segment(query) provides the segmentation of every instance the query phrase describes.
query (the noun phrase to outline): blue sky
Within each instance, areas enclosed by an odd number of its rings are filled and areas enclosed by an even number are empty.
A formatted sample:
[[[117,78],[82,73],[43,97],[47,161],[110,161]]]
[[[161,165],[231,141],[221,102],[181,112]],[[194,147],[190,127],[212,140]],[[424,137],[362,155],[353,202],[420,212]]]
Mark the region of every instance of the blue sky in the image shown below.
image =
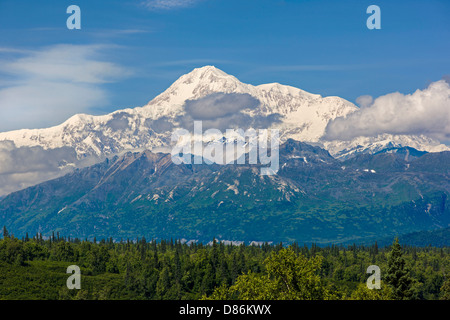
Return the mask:
[[[163,91],[181,75],[203,65],[213,65],[247,83],[254,84],[278,82],[323,95],[337,95],[353,102],[361,95],[370,95],[376,97],[397,91],[407,94],[426,87],[450,73],[450,1],[362,1],[227,0],[81,1],[34,1],[0,0],[0,131],[23,128],[32,128],[58,124],[69,116],[80,112],[100,114],[127,107],[141,106]],[[81,8],[81,30],[67,30],[66,25],[66,8],[73,3]],[[376,3],[381,9],[381,30],[370,30],[366,27],[367,7]],[[52,61],[57,61],[56,67],[52,68]]]

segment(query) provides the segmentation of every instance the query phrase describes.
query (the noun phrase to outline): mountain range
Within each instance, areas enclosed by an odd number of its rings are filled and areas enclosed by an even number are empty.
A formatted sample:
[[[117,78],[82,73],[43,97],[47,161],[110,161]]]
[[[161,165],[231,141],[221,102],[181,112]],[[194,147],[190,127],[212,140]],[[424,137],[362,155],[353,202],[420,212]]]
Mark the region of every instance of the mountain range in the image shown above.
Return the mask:
[[[277,83],[264,84],[255,86],[241,82],[236,78],[212,66],[204,66],[182,76],[172,84],[169,88],[142,107],[119,110],[106,115],[96,116],[84,114],[77,114],[61,124],[50,128],[38,129],[25,129],[0,133],[0,157],[4,159],[0,174],[0,194],[6,194],[52,178],[60,176],[78,168],[102,161],[105,157],[132,150],[168,150],[172,133],[175,128],[189,127],[193,120],[203,120],[205,125],[223,130],[231,126],[242,128],[280,128],[282,142],[292,139],[319,146],[329,151],[332,156],[339,159],[347,159],[357,154],[374,153],[387,148],[408,146],[422,151],[435,152],[450,150],[448,147],[428,137],[419,135],[398,135],[384,134],[373,137],[358,137],[349,141],[341,140],[328,141],[323,139],[327,123],[339,117],[344,117],[358,110],[357,106],[346,100],[339,97],[324,97],[295,88]],[[23,166],[19,166],[15,158],[21,158]]]
[[[431,230],[450,226],[450,152],[421,153],[411,148],[392,149],[374,155],[361,154],[344,161],[333,158],[327,150],[290,139],[280,146],[280,169],[276,175],[261,176],[258,164],[197,165],[172,163],[170,154],[146,151],[125,153],[89,167],[78,169],[66,175],[11,194],[0,201],[0,222],[17,235],[39,232],[45,235],[57,232],[63,235],[92,238],[111,237],[117,240],[144,236],[149,239],[179,238],[188,241],[209,241],[213,238],[230,241],[300,242],[325,244],[330,243],[361,242],[418,231]],[[404,156],[413,152],[417,157]]]
[[[246,84],[212,66],[205,66],[182,76],[165,91],[142,107],[120,110],[101,116],[77,114],[58,126],[44,129],[26,129],[0,133],[1,181],[0,222],[17,236],[38,233],[48,236],[53,232],[74,237],[152,238],[156,239],[179,238],[188,241],[209,241],[213,238],[230,241],[330,243],[365,242],[392,236],[450,227],[450,155],[449,148],[425,136],[405,136],[385,134],[374,137],[359,137],[349,141],[324,139],[327,123],[339,117],[345,117],[359,109],[354,104],[339,97],[325,97],[276,83],[255,86]],[[215,128],[223,132],[228,128],[280,129],[281,143],[279,150],[279,169],[276,175],[260,175],[261,164],[173,164],[170,153],[172,132],[178,128],[192,129],[193,120],[202,120],[204,129]],[[201,138],[207,143],[225,141],[231,137],[212,135]]]

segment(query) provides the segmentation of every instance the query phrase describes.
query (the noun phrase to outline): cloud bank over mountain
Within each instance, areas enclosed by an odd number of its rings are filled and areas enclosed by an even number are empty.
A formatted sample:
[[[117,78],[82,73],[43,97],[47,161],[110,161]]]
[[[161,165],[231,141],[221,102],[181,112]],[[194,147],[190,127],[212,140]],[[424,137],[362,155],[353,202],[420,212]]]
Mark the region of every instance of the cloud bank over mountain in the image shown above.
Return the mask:
[[[259,116],[251,116],[245,112],[256,108],[262,103],[247,93],[213,93],[204,97],[193,100],[187,100],[184,105],[185,114],[176,119],[182,128],[192,130],[194,121],[201,120],[204,129],[216,128],[222,131],[235,128],[246,129],[251,127],[256,128],[269,128],[273,123],[280,122],[281,114],[274,114],[267,116],[257,115]]]
[[[379,134],[420,135],[422,134],[443,141],[450,139],[450,85],[445,79],[431,83],[426,89],[418,90],[411,94],[403,94],[398,92],[392,93],[373,99],[369,96],[364,96],[357,99],[362,108],[344,117],[339,117],[329,122],[326,128],[324,138],[330,140],[350,140],[356,137],[363,136],[373,137]]]
[[[70,172],[76,167],[82,167],[94,164],[100,159],[93,158],[77,159],[76,151],[70,147],[64,147],[46,150],[40,146],[24,147],[17,147],[13,141],[0,141],[0,196],[50,179],[55,178]]]

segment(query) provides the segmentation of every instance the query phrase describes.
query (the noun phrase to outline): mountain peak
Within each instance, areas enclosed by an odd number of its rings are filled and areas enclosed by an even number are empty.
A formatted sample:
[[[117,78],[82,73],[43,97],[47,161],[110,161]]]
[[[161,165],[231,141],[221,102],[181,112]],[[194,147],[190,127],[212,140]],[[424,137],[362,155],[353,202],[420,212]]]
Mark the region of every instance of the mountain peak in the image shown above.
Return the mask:
[[[206,84],[213,83],[218,81],[221,82],[225,81],[238,82],[240,83],[238,79],[233,76],[228,74],[212,65],[205,66],[193,69],[192,71],[186,74],[181,76],[178,80],[173,83],[178,86],[181,83],[187,84],[192,83],[197,83]]]
[[[199,67],[194,69],[189,73],[186,75],[193,74],[213,74],[223,76],[231,76],[229,75],[223,71],[212,65],[205,65],[207,66]]]
[[[177,114],[182,111],[181,106],[188,100],[198,99],[206,96],[212,93],[220,92],[229,93],[247,93],[252,86],[240,82],[237,78],[222,71],[214,66],[209,65],[196,68],[190,72],[179,77],[170,87],[147,104],[144,108],[146,108],[146,116],[152,118],[158,118],[161,116],[167,116]]]

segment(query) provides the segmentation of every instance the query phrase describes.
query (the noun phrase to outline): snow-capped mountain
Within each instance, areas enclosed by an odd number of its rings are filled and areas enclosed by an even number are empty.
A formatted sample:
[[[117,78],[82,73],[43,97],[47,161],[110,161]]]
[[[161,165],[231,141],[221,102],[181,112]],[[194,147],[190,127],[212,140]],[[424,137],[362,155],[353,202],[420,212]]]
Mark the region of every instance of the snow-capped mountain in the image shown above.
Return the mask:
[[[187,101],[195,101],[217,93],[230,94],[244,94],[255,99],[259,104],[255,107],[241,109],[241,113],[252,119],[276,115],[278,120],[270,123],[270,127],[280,129],[281,143],[290,138],[318,145],[325,148],[335,157],[344,159],[359,153],[373,153],[388,147],[410,146],[419,150],[434,152],[449,150],[449,148],[425,136],[395,136],[386,134],[376,137],[361,137],[348,141],[322,141],[326,126],[332,120],[338,117],[344,117],[359,109],[353,103],[339,97],[324,97],[295,88],[277,83],[264,84],[255,86],[241,82],[236,78],[212,66],[204,66],[182,76],[167,89],[144,106],[116,111],[106,115],[96,116],[84,114],[76,114],[58,126],[42,129],[26,129],[0,133],[0,142],[8,140],[13,142],[16,148],[31,148],[36,147],[46,150],[69,149],[73,151],[78,159],[97,158],[132,150],[168,148],[173,130],[183,125],[179,119],[185,119]],[[56,170],[60,170],[62,163],[66,169],[74,162],[72,158],[62,158],[58,160]],[[20,188],[43,181],[42,173],[39,180],[28,183],[20,183]],[[234,124],[230,121],[230,129]]]
[[[100,116],[77,114],[58,126],[44,129],[26,129],[0,133],[0,140],[12,140],[17,147],[26,146],[40,146],[46,149],[62,147],[73,147],[79,157],[91,155],[106,155],[132,149],[162,147],[167,146],[172,130],[156,130],[152,125],[153,121],[162,119],[170,124],[170,128],[177,125],[176,118],[182,116],[184,112],[183,106],[187,100],[196,100],[213,93],[247,93],[261,102],[259,106],[247,112],[250,116],[278,114],[282,116],[281,122],[273,125],[281,130],[282,141],[292,138],[296,140],[322,144],[321,138],[328,122],[336,118],[345,116],[357,110],[356,106],[348,101],[339,97],[323,97],[317,94],[312,94],[294,87],[273,83],[255,86],[241,82],[236,78],[212,66],[204,66],[182,76],[165,91],[142,107],[119,110],[109,114]],[[420,150],[431,151],[444,151],[446,147],[426,137],[416,136],[395,136],[387,134],[376,138],[361,137],[350,141],[332,141],[323,143],[333,156],[364,149],[378,151],[386,146],[408,145]]]
[[[212,66],[205,66],[182,76],[165,91],[144,106],[131,109],[119,110],[104,116],[94,116],[83,114],[75,115],[60,125],[51,128],[30,130],[26,129],[0,133],[0,140],[13,140],[17,147],[26,146],[41,146],[45,149],[50,149],[66,146],[74,148],[79,156],[111,154],[130,149],[160,147],[168,145],[172,130],[161,132],[152,126],[153,121],[163,119],[171,124],[176,126],[175,119],[184,115],[183,106],[187,100],[195,100],[213,93],[246,93],[260,101],[260,106],[247,112],[250,116],[278,114],[282,116],[282,123],[277,125],[283,132],[283,140],[290,138],[311,142],[318,142],[324,131],[326,125],[330,120],[347,114],[358,109],[353,104],[339,97],[323,97],[296,88],[275,83],[256,86],[242,83],[237,79]]]

